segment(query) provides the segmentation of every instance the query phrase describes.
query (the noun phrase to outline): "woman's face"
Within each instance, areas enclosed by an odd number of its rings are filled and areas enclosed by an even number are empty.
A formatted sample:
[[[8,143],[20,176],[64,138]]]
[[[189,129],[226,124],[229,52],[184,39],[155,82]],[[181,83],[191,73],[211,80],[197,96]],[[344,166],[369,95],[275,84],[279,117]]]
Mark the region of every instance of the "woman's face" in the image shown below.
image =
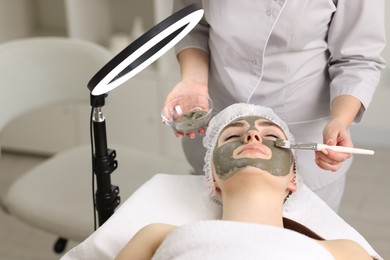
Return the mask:
[[[279,148],[275,146],[276,139],[287,139],[282,129],[272,122],[265,118],[257,116],[245,116],[234,120],[223,129],[217,141],[217,145],[213,152],[213,163],[216,175],[221,179],[226,179],[233,175],[238,171],[249,166],[255,167],[268,172],[275,176],[285,176],[289,174],[293,161],[292,153],[289,149]]]

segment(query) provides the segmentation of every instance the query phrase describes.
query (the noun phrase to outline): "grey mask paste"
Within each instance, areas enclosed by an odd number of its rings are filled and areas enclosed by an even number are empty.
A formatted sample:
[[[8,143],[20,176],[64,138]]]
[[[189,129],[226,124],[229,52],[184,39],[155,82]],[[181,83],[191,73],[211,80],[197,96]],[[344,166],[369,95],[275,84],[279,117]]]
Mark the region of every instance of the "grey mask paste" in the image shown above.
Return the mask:
[[[270,159],[250,158],[239,158],[237,159],[233,158],[233,151],[244,144],[245,136],[248,131],[252,129],[256,129],[255,125],[255,121],[264,117],[254,116],[250,116],[246,117],[242,117],[235,120],[236,121],[246,120],[250,126],[245,132],[244,136],[242,138],[228,142],[218,147],[218,143],[213,152],[213,161],[216,173],[221,179],[227,179],[241,169],[248,166],[252,166],[266,171],[276,176],[285,176],[289,174],[291,166],[293,162],[293,158],[291,150],[277,147],[275,145],[275,141],[269,140],[262,138],[262,143],[271,149],[272,153],[272,157]]]

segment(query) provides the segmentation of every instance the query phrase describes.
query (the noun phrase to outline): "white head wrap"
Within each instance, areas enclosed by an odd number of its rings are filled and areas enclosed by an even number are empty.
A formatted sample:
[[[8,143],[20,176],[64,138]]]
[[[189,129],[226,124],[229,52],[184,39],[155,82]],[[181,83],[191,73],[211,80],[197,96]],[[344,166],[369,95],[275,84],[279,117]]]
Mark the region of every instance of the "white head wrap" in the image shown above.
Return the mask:
[[[289,141],[294,142],[294,138],[288,128],[287,124],[275,114],[271,108],[266,107],[258,105],[249,104],[245,103],[237,103],[227,107],[216,115],[210,120],[208,128],[207,128],[205,137],[203,139],[203,145],[206,149],[204,170],[206,179],[206,184],[212,199],[218,202],[220,200],[219,196],[215,193],[215,189],[213,179],[212,169],[212,165],[211,161],[213,152],[217,143],[218,138],[221,132],[229,123],[238,118],[246,116],[258,116],[263,117],[269,120],[279,126],[284,132],[286,136]],[[296,156],[294,153],[294,158],[296,161]]]

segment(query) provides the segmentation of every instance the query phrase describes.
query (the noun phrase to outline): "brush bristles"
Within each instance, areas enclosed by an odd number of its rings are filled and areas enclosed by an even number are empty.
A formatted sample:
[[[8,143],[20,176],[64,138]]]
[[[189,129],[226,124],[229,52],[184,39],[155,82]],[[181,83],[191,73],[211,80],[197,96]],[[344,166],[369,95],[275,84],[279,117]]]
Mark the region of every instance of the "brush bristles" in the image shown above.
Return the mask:
[[[288,140],[278,139],[280,138],[276,139],[275,144],[276,147],[286,148],[290,148],[290,145]]]

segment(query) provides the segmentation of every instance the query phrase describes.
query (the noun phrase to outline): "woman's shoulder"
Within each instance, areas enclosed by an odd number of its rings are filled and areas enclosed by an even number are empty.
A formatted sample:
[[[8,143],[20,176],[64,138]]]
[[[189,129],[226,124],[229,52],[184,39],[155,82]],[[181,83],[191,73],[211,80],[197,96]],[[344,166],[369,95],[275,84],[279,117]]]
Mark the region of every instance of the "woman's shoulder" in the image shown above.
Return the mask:
[[[140,230],[139,230],[135,236],[137,236],[141,238],[139,239],[150,241],[156,246],[158,247],[168,234],[178,226],[164,223],[152,223],[145,226]]]
[[[344,259],[367,260],[371,260],[373,259],[366,251],[363,247],[354,241],[346,239],[338,239],[336,240],[327,240],[317,241],[318,243],[324,247],[333,255],[335,259]]]
[[[170,231],[178,226],[174,225],[173,225],[165,223],[152,223],[150,224],[149,224],[140,229],[141,230],[137,232],[148,232],[146,233],[153,232],[163,232]]]
[[[124,259],[149,259],[153,256],[155,252],[162,242],[171,231],[177,227],[169,224],[161,223],[152,223],[154,224],[149,224],[140,229],[132,238],[128,243],[121,251],[116,258],[117,260]]]

